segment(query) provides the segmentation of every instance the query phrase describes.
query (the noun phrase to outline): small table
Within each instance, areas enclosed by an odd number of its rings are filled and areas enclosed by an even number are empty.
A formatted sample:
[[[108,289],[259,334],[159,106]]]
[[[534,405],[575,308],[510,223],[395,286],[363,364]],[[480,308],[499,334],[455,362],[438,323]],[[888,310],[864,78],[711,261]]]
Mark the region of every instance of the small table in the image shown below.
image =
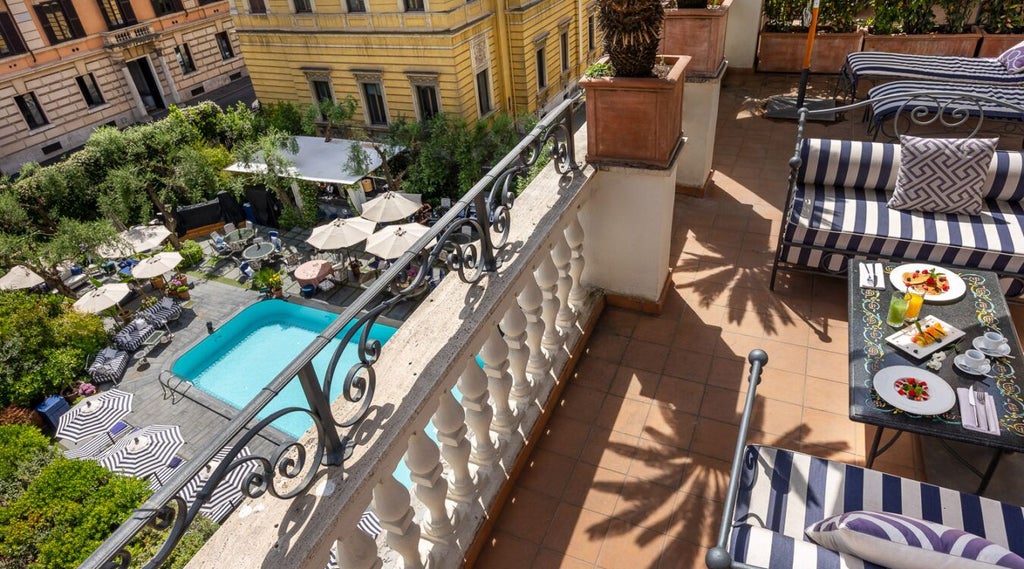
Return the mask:
[[[141,348],[143,348],[143,356],[140,361],[140,365],[148,365],[148,356],[155,346],[169,336],[169,333],[165,330],[156,329],[145,338],[141,344]]]
[[[224,237],[225,242],[230,243],[239,241],[247,243],[251,241],[255,236],[255,231],[251,228],[247,227],[243,227],[227,233]]]
[[[924,368],[925,359],[916,359],[888,344],[885,339],[897,330],[885,324],[890,297],[894,289],[889,280],[889,274],[898,264],[886,264],[884,278],[888,288],[884,290],[860,288],[861,262],[852,260],[848,277],[849,319],[850,402],[849,415],[851,420],[876,426],[876,432],[866,459],[866,466],[870,468],[875,458],[885,452],[904,431],[998,449],[983,473],[956,456],[966,466],[982,478],[979,494],[985,490],[1003,453],[1024,451],[1024,401],[1020,392],[1024,381],[1015,377],[1015,367],[1024,363],[1024,355],[995,273],[978,270],[945,269],[946,272],[958,274],[968,286],[965,296],[953,304],[924,304],[921,316],[932,314],[967,333],[960,341],[961,350],[969,349],[971,340],[990,330],[1001,332],[1009,341],[1011,358],[992,358],[991,378],[963,373],[955,367],[950,354],[937,374],[954,389],[973,385],[995,398],[1000,416],[1000,435],[996,436],[963,429],[958,405],[938,416],[915,416],[896,409],[880,398],[872,387],[872,378],[882,368],[894,365],[907,365]],[[883,431],[887,428],[896,430],[896,434],[880,448]]]
[[[270,255],[277,249],[273,244],[264,242],[251,245],[244,250],[241,255],[243,259],[252,262],[258,262]]]

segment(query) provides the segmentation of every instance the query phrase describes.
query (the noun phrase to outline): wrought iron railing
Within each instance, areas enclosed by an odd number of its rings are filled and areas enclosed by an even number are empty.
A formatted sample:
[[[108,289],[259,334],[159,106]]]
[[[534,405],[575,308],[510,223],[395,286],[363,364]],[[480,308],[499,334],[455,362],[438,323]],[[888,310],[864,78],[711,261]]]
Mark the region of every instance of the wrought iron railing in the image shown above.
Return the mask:
[[[147,525],[170,531],[160,550],[143,567],[158,567],[173,550],[214,490],[237,468],[253,469],[241,483],[242,494],[253,499],[267,493],[286,500],[308,490],[320,466],[340,466],[351,455],[356,442],[354,435],[370,409],[376,385],[374,365],[380,355],[381,344],[368,336],[378,317],[411,294],[418,293],[431,271],[420,269],[408,284],[395,285],[414,263],[431,268],[447,252],[444,263],[466,283],[478,283],[501,267],[507,242],[518,182],[526,177],[545,151],[550,153],[555,170],[561,174],[580,168],[575,159],[573,114],[581,98],[567,100],[546,116],[513,150],[500,161],[422,237],[400,257],[236,415],[229,425],[192,459],[178,467],[175,474],[120,526],[81,566],[87,568],[127,567],[131,561],[127,546]],[[307,457],[307,446],[294,440],[281,445],[269,456],[242,454],[242,448],[280,417],[295,413],[306,414],[313,420],[313,454]],[[276,411],[248,427],[267,404],[297,376],[309,407],[289,407]],[[190,505],[179,496],[184,487],[224,448],[228,449]],[[339,419],[333,415],[328,395],[339,371],[344,374],[342,396],[357,409],[349,416]],[[339,334],[343,338],[332,357],[324,378],[319,378],[311,363],[313,359]],[[353,338],[357,338],[358,362],[347,370],[337,370],[340,357]],[[464,228],[468,227],[476,241],[461,244]],[[373,300],[390,289],[395,295],[374,305]]]

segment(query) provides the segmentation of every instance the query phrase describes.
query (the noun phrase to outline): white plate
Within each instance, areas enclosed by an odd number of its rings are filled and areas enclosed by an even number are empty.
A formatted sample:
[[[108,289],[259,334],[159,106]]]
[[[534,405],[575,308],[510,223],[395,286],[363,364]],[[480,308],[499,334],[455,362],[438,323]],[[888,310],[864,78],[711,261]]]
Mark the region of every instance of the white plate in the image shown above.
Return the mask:
[[[883,400],[897,408],[916,415],[936,415],[946,412],[956,404],[956,396],[954,390],[940,377],[926,370],[910,366],[891,366],[882,369],[876,373],[873,379],[874,389]],[[928,387],[929,399],[925,401],[913,401],[899,394],[894,385],[897,380],[910,377],[925,381]]]
[[[938,295],[926,294],[924,297],[925,302],[946,302],[958,300],[965,295],[967,289],[966,283],[956,274],[951,270],[930,264],[914,263],[897,266],[890,272],[890,281],[897,290],[905,292],[906,288],[902,279],[903,272],[924,271],[930,271],[934,269],[946,276],[950,287],[948,291]]]
[[[979,336],[975,338],[972,342],[973,347],[984,353],[985,355],[993,357],[1002,357],[1007,355],[1010,353],[1011,349],[1008,342],[1003,342],[998,350],[990,350],[987,348],[982,347],[982,342],[983,338]]]
[[[977,369],[970,368],[964,363],[966,357],[963,353],[954,358],[954,363],[957,368],[966,373],[973,375],[987,375],[991,369],[991,363],[986,359],[981,368]]]
[[[922,330],[938,321],[947,332],[947,336],[938,341],[926,346],[919,346],[911,340],[918,332],[917,326],[913,323],[886,338],[887,342],[904,352],[916,358],[924,358],[936,351],[947,347],[966,334],[965,332],[932,315],[927,315],[919,320]]]

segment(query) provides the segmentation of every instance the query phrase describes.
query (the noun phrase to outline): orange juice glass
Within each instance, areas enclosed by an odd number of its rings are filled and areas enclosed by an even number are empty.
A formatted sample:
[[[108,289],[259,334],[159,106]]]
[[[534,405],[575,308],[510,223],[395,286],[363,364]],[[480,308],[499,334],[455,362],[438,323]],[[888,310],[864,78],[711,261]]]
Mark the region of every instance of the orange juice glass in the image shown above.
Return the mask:
[[[908,304],[905,317],[906,321],[913,322],[917,320],[923,303],[923,291],[911,288],[907,288],[905,298]]]

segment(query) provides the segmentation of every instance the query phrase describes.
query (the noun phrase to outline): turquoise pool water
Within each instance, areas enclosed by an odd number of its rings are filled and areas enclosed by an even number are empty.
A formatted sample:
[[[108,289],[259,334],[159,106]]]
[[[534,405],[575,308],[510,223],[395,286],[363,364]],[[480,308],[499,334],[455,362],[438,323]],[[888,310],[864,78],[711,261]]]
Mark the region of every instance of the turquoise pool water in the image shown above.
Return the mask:
[[[245,309],[179,358],[172,367],[172,373],[193,383],[195,387],[238,409],[243,407],[336,318],[336,314],[279,300],[265,300]],[[291,406],[307,406],[299,381],[295,379],[265,407],[259,416],[265,417],[277,410]],[[304,413],[291,413],[274,421],[273,426],[297,439],[312,426],[312,420]],[[357,360],[356,345],[352,345],[341,355],[330,395],[332,402],[340,395],[345,374]],[[332,355],[341,341],[337,338],[312,361],[319,377],[323,378]],[[398,329],[377,323],[370,331],[370,337],[385,343]]]

